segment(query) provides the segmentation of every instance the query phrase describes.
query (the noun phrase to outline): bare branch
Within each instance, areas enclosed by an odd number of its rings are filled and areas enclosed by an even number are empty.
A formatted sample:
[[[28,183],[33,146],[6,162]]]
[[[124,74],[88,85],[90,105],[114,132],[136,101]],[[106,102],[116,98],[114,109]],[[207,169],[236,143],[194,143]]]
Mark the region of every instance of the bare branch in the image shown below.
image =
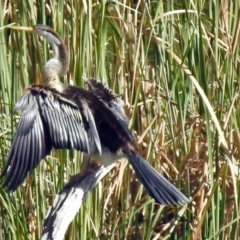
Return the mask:
[[[40,240],[59,240],[63,239],[69,225],[74,218],[79,209],[80,209],[83,202],[88,195],[98,183],[115,165],[115,163],[106,167],[102,166],[97,166],[93,171],[89,172],[80,179],[69,184],[64,187],[62,191],[59,192],[56,196],[52,206],[51,206],[45,219],[43,232]]]

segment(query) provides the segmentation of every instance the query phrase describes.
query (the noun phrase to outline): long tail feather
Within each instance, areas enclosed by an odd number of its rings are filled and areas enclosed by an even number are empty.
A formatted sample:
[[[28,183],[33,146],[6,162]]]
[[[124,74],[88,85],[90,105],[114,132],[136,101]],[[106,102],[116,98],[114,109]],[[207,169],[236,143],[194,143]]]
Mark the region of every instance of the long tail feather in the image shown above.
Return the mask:
[[[163,205],[168,205],[170,204],[177,205],[180,203],[184,204],[189,202],[189,199],[179,190],[171,183],[159,173],[147,162],[141,156],[136,153],[126,153],[127,157],[133,168],[137,176],[148,192],[150,196],[151,196],[159,203]]]

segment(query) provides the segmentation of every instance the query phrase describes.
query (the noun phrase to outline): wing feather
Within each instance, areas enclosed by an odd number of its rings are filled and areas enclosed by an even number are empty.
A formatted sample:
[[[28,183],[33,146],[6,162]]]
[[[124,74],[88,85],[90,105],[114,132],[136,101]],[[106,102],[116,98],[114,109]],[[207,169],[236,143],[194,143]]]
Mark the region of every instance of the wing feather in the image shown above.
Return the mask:
[[[83,112],[85,117],[88,122],[89,128],[89,140],[91,144],[92,145],[96,147],[98,153],[101,155],[102,152],[100,138],[99,140],[98,132],[96,126],[95,121],[91,112],[89,108],[86,103],[82,102]]]
[[[112,91],[104,86],[101,82],[97,82],[96,80],[92,79],[88,79],[87,82],[88,85],[92,94],[96,97],[97,97],[99,101],[103,104],[106,111],[110,111],[110,115],[109,113],[108,116],[110,119],[111,115],[117,122],[120,126],[122,131],[127,135],[129,139],[133,140],[132,134],[131,133],[128,128],[129,121],[127,117],[124,112],[123,106],[123,102],[119,97],[118,95],[112,93]],[[108,122],[112,120],[108,119]]]
[[[3,186],[7,186],[9,190],[15,190],[24,180],[28,174],[32,172],[42,159],[46,157],[50,152],[52,147],[59,149],[63,148],[80,150],[89,153],[89,142],[88,137],[90,134],[101,151],[101,148],[99,138],[94,121],[93,117],[86,104],[85,109],[86,113],[82,113],[75,104],[70,102],[69,99],[63,99],[58,93],[54,92],[43,86],[37,85],[32,85],[26,92],[17,102],[14,108],[14,112],[23,111],[19,121],[7,161],[3,169],[1,176],[6,176]],[[85,129],[85,126],[82,120],[82,114],[86,114],[88,118],[88,123],[91,129]]]

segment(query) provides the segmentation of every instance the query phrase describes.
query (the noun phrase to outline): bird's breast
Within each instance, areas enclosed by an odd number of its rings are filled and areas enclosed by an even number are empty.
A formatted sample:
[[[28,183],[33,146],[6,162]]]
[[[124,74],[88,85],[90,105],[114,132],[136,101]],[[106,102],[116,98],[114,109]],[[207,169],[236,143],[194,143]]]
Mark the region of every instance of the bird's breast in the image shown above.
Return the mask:
[[[100,154],[95,151],[91,151],[91,159],[94,160],[98,161],[101,164],[105,166],[107,166],[121,159],[125,158],[125,154],[120,150],[116,152],[113,152],[108,149],[109,148],[103,147],[102,148],[102,153]]]

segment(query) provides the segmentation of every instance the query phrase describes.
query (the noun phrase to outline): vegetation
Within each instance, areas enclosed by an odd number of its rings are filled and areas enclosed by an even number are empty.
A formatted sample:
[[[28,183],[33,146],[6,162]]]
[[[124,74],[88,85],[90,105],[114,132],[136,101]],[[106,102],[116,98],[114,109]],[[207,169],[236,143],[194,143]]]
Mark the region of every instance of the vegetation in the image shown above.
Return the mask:
[[[130,119],[129,126],[133,131],[141,153],[152,165],[185,193],[192,200],[187,207],[159,206],[146,193],[126,161],[120,161],[118,165],[90,195],[66,234],[66,239],[224,239],[239,239],[239,223],[240,185],[238,179],[238,173],[240,137],[239,87],[240,75],[240,49],[239,45],[240,19],[240,6],[238,1],[189,0],[105,1],[90,0],[86,1],[54,0],[38,1],[25,0],[21,1],[0,1],[0,27],[14,22],[18,25],[29,26],[39,23],[50,25],[62,36],[70,51],[71,65],[68,73],[62,81],[69,82],[72,78],[75,85],[85,87],[84,78],[96,78],[103,82],[121,96],[125,104],[125,110]],[[62,150],[53,152],[34,172],[16,192],[10,194],[4,189],[0,188],[0,239],[39,239],[44,219],[56,193],[68,182],[70,176],[80,171],[82,163],[82,153]],[[29,85],[40,82],[42,65],[52,55],[48,44],[40,38],[30,34],[2,29],[0,35],[0,168],[5,163],[19,115],[12,115],[15,102]]]

